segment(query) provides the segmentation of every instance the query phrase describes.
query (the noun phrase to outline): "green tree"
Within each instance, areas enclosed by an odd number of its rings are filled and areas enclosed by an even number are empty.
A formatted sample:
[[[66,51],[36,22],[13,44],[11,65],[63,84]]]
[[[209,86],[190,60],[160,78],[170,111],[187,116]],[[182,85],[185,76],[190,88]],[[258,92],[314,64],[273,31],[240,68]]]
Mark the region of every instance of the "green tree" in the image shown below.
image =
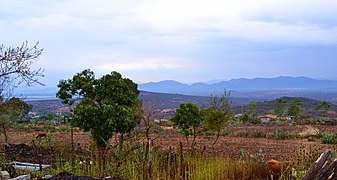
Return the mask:
[[[255,101],[254,101],[250,102],[250,103],[247,108],[246,113],[251,116],[254,116],[256,112],[257,105]]]
[[[242,114],[238,119],[239,123],[247,123],[249,119],[249,114],[246,112]]]
[[[288,102],[285,98],[278,98],[274,108],[274,111],[276,115],[281,116],[284,114],[285,108]]]
[[[233,115],[232,108],[232,103],[230,95],[231,95],[231,91],[226,91],[225,89],[223,96],[221,97],[215,96],[211,96],[210,103],[210,107],[206,110],[204,120],[204,126],[206,130],[210,130],[216,132],[216,137],[213,143],[212,144],[212,148],[218,140],[220,135],[221,130],[227,125],[227,123]]]
[[[195,104],[191,103],[181,103],[179,108],[176,109],[176,113],[174,115],[171,119],[174,125],[175,126],[182,130],[185,136],[186,136],[187,144],[189,144],[188,141],[188,136],[193,134],[193,138],[191,147],[193,150],[196,142],[197,128],[201,125],[202,121],[202,119],[199,107]]]
[[[18,98],[11,98],[8,100],[4,101],[2,97],[0,95],[0,124],[2,132],[5,138],[5,142],[7,143],[8,141],[8,137],[7,133],[8,129],[12,123],[14,123],[18,120],[22,119],[22,118],[27,116],[28,112],[31,110],[32,106],[26,103]]]
[[[331,107],[332,109],[332,104],[326,101],[324,101],[322,102],[316,106],[316,110],[320,111],[322,114],[326,116],[328,113],[328,111]]]
[[[296,119],[299,117],[300,111],[302,104],[300,99],[299,98],[295,98],[291,103],[288,109],[288,114],[292,116],[294,116],[295,120]]]
[[[11,94],[14,88],[23,83],[29,86],[36,84],[42,85],[42,83],[38,81],[38,77],[43,77],[43,69],[40,68],[35,70],[31,68],[42,53],[43,49],[37,49],[38,43],[37,43],[32,47],[28,47],[28,43],[26,40],[21,46],[17,47],[7,47],[3,45],[0,45],[0,96],[6,97],[10,97]]]
[[[96,79],[93,72],[89,70],[85,70],[75,75],[74,75],[72,79],[65,80],[61,80],[59,84],[59,90],[57,95],[65,103],[69,103],[73,100],[79,97],[80,101],[73,110],[74,115],[73,120],[75,126],[79,127],[85,131],[89,131],[100,150],[100,157],[101,155],[101,150],[107,145],[106,143],[111,138],[114,133],[120,134],[120,142],[124,141],[124,134],[132,131],[140,121],[141,104],[138,98],[139,92],[136,84],[129,79],[122,77],[120,73],[114,71],[98,79]],[[121,147],[123,146],[122,142]]]

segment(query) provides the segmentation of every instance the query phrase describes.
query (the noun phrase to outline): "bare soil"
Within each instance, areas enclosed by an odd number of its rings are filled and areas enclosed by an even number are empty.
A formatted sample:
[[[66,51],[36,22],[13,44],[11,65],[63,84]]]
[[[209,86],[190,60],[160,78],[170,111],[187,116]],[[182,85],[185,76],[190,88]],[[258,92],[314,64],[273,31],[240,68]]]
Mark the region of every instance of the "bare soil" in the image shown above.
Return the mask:
[[[272,138],[238,137],[231,136],[225,137],[220,137],[218,141],[212,149],[211,145],[215,137],[215,136],[204,135],[197,138],[196,150],[208,154],[213,154],[233,157],[234,158],[240,158],[239,150],[242,149],[251,154],[257,154],[261,149],[266,159],[276,159],[281,161],[285,161],[296,154],[302,148],[310,148],[314,147],[323,151],[327,149],[337,150],[337,146],[322,144],[321,140],[310,141],[305,137],[301,136],[295,139],[280,140],[276,140]],[[286,130],[295,133],[300,134],[310,130],[328,131],[337,133],[337,126],[293,126],[271,125],[258,125],[246,126],[235,126],[229,127],[231,132],[247,131],[251,131],[255,129],[265,133],[272,132],[276,129]],[[154,139],[153,143],[155,147],[163,151],[167,151],[171,147],[172,151],[178,153],[179,151],[179,144],[182,142],[185,153],[189,148],[186,142],[186,138],[175,130],[169,129],[159,134],[151,134],[151,138]],[[31,145],[43,142],[47,143],[47,139],[42,139],[38,142],[36,136],[42,132],[36,131],[21,131],[9,130],[9,144],[20,144],[22,143]],[[58,131],[47,133],[50,138],[50,145],[56,147],[70,148],[71,142],[70,132],[63,132]],[[75,149],[81,148],[85,150],[93,149],[93,144],[90,134],[87,132],[74,132]],[[139,133],[138,138],[139,141],[143,141],[144,135]],[[4,139],[0,138],[0,145],[4,145]],[[115,144],[115,138],[112,138],[111,143]],[[3,151],[4,146],[1,146]],[[190,138],[190,144],[192,139]]]

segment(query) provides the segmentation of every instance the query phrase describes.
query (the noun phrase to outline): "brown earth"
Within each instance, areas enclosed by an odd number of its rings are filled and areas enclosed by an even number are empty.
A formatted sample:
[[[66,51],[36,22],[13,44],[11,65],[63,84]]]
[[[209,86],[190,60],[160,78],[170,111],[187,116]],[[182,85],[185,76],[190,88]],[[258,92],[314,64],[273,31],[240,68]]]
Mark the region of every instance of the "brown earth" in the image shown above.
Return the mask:
[[[303,136],[295,139],[281,140],[276,140],[272,138],[237,137],[232,136],[224,137],[220,137],[218,143],[215,144],[214,148],[210,148],[215,136],[208,136],[204,135],[197,138],[196,150],[200,152],[203,151],[208,154],[214,154],[228,156],[235,158],[239,158],[239,151],[242,149],[251,154],[256,154],[261,150],[265,156],[266,160],[271,158],[283,161],[288,160],[302,149],[315,149],[322,152],[326,149],[331,149],[335,151],[337,149],[336,145],[330,145],[322,144],[320,140],[309,141],[308,139]],[[314,130],[336,132],[337,126],[299,126],[265,125],[256,125],[252,126],[233,126],[229,128],[232,133],[236,133],[242,131],[251,131],[255,129],[265,133],[272,132],[276,129],[285,130],[299,134]],[[151,134],[154,146],[166,152],[171,147],[173,152],[179,152],[179,143],[182,142],[184,151],[187,151],[188,147],[186,142],[186,138],[175,130],[168,129],[159,134]],[[18,144],[22,143],[30,145],[40,143],[47,143],[47,139],[36,140],[36,136],[41,132],[37,131],[21,131],[9,130],[9,143],[14,144]],[[71,140],[70,132],[63,132],[57,131],[55,132],[47,133],[50,138],[50,146],[70,148]],[[83,149],[88,150],[93,148],[93,144],[89,133],[85,132],[75,132],[74,135],[75,149],[79,147]],[[139,134],[138,137],[139,141],[143,141],[144,134]],[[4,144],[3,138],[0,139],[0,144]],[[115,144],[115,138],[112,138],[111,143]],[[190,144],[192,139],[190,138]]]

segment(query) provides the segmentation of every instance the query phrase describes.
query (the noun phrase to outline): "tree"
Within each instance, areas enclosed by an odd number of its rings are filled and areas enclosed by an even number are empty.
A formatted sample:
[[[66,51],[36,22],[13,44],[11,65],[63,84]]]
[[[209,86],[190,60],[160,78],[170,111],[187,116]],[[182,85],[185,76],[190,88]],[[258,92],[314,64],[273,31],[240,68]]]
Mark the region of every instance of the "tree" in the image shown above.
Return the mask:
[[[221,97],[215,96],[211,96],[210,103],[210,107],[206,110],[205,115],[204,125],[205,129],[213,131],[217,132],[216,133],[216,138],[213,143],[212,146],[213,147],[219,138],[221,130],[226,126],[228,121],[229,121],[233,114],[232,109],[232,102],[230,97],[231,93],[231,92],[225,90],[223,96]]]
[[[73,120],[75,126],[79,127],[85,131],[90,131],[90,132],[100,151],[100,160],[102,156],[102,151],[106,146],[108,141],[114,133],[120,134],[120,139],[121,145],[124,140],[124,134],[131,132],[140,121],[141,117],[140,102],[138,99],[139,92],[136,85],[132,80],[122,77],[120,73],[114,71],[98,79],[96,79],[93,72],[88,69],[74,75],[72,79],[65,80],[61,80],[59,84],[59,89],[57,96],[66,103],[75,97],[79,97],[80,101],[73,110],[74,114]]]
[[[0,95],[3,96],[9,97],[12,92],[14,88],[23,83],[29,86],[36,84],[44,85],[38,81],[38,77],[43,77],[43,69],[40,68],[36,70],[32,70],[32,66],[40,56],[44,49],[37,49],[38,43],[37,43],[32,47],[28,47],[28,41],[22,43],[22,45],[18,47],[5,47],[4,45],[0,45]]]
[[[27,116],[28,112],[31,110],[32,106],[26,103],[18,98],[10,98],[10,99],[6,101],[5,102],[1,96],[0,97],[0,124],[2,132],[5,138],[5,142],[7,143],[8,142],[8,138],[7,131],[11,124]]]
[[[322,102],[316,106],[316,110],[320,111],[323,115],[327,115],[328,113],[328,111],[331,107],[332,109],[332,104],[326,101],[324,101]]]
[[[246,112],[242,114],[241,115],[238,119],[239,123],[247,123],[249,119],[249,114]]]
[[[284,98],[279,98],[276,103],[274,109],[275,114],[279,116],[282,116],[284,113],[287,102],[288,103],[286,99]]]
[[[197,128],[201,125],[202,121],[201,113],[200,112],[199,108],[196,104],[190,103],[181,103],[179,108],[176,109],[176,113],[174,115],[171,119],[174,125],[175,126],[182,130],[185,136],[186,136],[187,143],[188,145],[188,137],[189,135],[193,135],[193,141],[192,139],[191,149],[195,149],[194,148],[196,141]]]
[[[247,108],[246,113],[251,116],[254,116],[256,112],[256,109],[257,105],[255,101],[254,101],[250,102],[250,103]]]
[[[300,99],[299,98],[295,98],[291,103],[288,109],[288,114],[292,116],[297,119],[300,113],[300,111],[302,104]]]

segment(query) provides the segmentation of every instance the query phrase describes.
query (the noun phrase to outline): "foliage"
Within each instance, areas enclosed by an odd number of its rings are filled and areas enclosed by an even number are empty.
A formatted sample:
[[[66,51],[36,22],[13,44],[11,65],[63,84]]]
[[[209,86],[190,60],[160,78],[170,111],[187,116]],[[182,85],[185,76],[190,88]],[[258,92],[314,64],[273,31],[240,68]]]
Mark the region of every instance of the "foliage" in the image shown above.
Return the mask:
[[[217,141],[220,135],[221,130],[226,126],[228,121],[230,120],[233,115],[232,107],[232,103],[230,95],[231,95],[231,92],[225,90],[223,96],[221,97],[215,96],[211,96],[210,102],[210,106],[204,113],[203,111],[204,117],[204,128],[207,130],[215,131],[217,134],[216,138],[212,145],[213,146]]]
[[[231,132],[229,128],[225,128],[222,132],[222,136],[229,136]]]
[[[239,117],[238,121],[239,123],[243,123],[244,124],[248,122],[249,118],[249,114],[246,112],[244,113]]]
[[[156,149],[152,150],[151,163],[152,170],[148,171],[146,167],[148,153],[144,143],[137,143],[132,145],[127,143],[128,144],[117,162],[118,152],[112,150],[110,155],[114,158],[106,158],[105,176],[111,176],[111,179],[170,179],[174,180],[183,179],[267,179],[269,174],[267,165],[261,162],[264,156],[262,151],[252,154],[246,153],[247,155],[243,161],[237,161],[237,160],[222,156],[205,155],[197,154],[178,154],[170,152],[161,152]],[[66,171],[78,176],[86,176],[97,177],[100,175],[97,173],[98,165],[97,160],[94,155],[86,158],[82,156],[77,156],[73,165],[69,160],[69,157],[57,155],[56,168],[52,168],[49,172],[32,172],[33,177],[42,176],[47,173],[53,175]],[[63,150],[67,153],[67,148]]]
[[[257,105],[255,101],[254,101],[250,102],[250,103],[247,108],[246,113],[249,115],[254,116],[256,112]]]
[[[295,117],[297,119],[299,117],[300,111],[302,104],[300,99],[299,98],[295,98],[291,103],[288,109],[288,114]]]
[[[197,127],[201,126],[202,121],[202,117],[199,108],[196,104],[190,103],[181,103],[179,108],[176,109],[176,113],[174,115],[170,120],[174,123],[172,124],[177,127],[183,131],[186,138],[190,135],[194,135],[193,136],[192,149],[193,147],[195,142],[196,136],[197,131],[196,133]]]
[[[284,140],[286,139],[295,138],[299,135],[297,135],[288,131],[285,131],[277,129],[273,132],[273,137],[276,139]]]
[[[284,98],[279,98],[279,100],[278,98],[274,108],[274,111],[276,115],[281,116],[284,114],[286,104],[288,103],[286,99]]]
[[[261,131],[257,130],[259,129],[254,129],[252,132],[252,137],[257,138],[265,137],[265,134]]]
[[[36,70],[33,70],[32,67],[36,61],[42,53],[43,49],[38,49],[38,42],[32,47],[28,47],[28,41],[22,43],[22,45],[18,47],[5,47],[5,45],[0,45],[0,96],[6,94],[5,96],[9,97],[14,88],[23,83],[29,86],[36,84],[43,85],[38,81],[38,77],[43,77],[43,69],[40,68]]]
[[[322,142],[325,144],[337,144],[337,134],[334,134],[330,132],[323,132],[322,135]]]
[[[240,161],[247,162],[252,162],[256,163],[261,164],[265,163],[265,157],[264,153],[261,148],[256,154],[251,154],[244,149],[242,147],[239,151],[240,159]]]
[[[324,101],[322,102],[316,106],[316,110],[320,111],[323,115],[327,115],[328,110],[331,108],[332,108],[332,104],[326,101]]]
[[[212,109],[207,115],[205,119],[204,126],[207,130],[212,130],[216,132],[220,132],[227,124],[228,116],[226,113],[221,110],[216,109]]]
[[[74,125],[79,127],[86,131],[90,131],[94,140],[100,146],[105,148],[106,145],[103,140],[107,141],[112,137],[113,133],[117,133],[124,134],[130,132],[140,121],[140,103],[138,99],[139,92],[137,88],[137,84],[133,83],[130,79],[124,78],[117,72],[113,72],[98,79],[95,79],[94,73],[89,70],[85,70],[75,75],[74,75],[72,79],[65,80],[61,80],[58,86],[59,90],[56,96],[63,100],[64,103],[71,104],[76,97],[82,99],[74,109]]]
[[[14,123],[16,123],[16,121],[21,119],[27,116],[29,111],[31,110],[32,106],[26,103],[18,98],[10,98],[10,99],[6,101],[5,102],[1,96],[0,97],[0,122],[1,130],[5,138],[5,142],[7,143],[8,138],[7,131],[10,125]]]

